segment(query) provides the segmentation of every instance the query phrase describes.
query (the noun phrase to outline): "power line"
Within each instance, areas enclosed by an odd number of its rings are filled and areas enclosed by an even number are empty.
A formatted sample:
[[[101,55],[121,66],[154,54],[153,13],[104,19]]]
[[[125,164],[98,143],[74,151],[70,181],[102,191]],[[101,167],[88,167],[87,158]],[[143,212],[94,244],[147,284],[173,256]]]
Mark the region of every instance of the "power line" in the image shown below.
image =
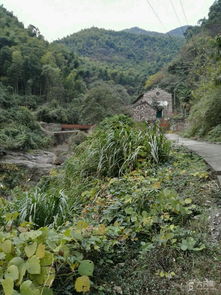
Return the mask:
[[[151,3],[150,0],[146,0],[149,6],[160,23],[164,28],[166,31],[168,30],[167,29],[165,26],[165,25],[154,8]],[[171,35],[168,33],[168,32],[165,34],[167,34],[174,44],[177,49],[180,50],[180,49],[175,42]]]
[[[149,0],[146,0],[148,4],[152,10],[154,14],[164,28],[165,28],[165,26],[163,22],[161,20],[158,14],[157,13]]]
[[[164,28],[165,29],[167,30],[167,27],[166,29],[165,25],[152,5],[150,0],[146,0],[149,6],[158,20]],[[180,0],[180,4],[186,21],[188,26],[188,21],[182,1],[183,0]],[[172,36],[168,33],[166,33],[170,38],[171,40],[174,44],[177,49],[180,49],[175,42]],[[180,23],[180,20],[177,13],[174,5],[173,4],[172,0],[170,0],[170,2],[179,21]],[[181,69],[190,69],[193,67],[190,65],[187,65],[179,67]],[[198,51],[196,47],[195,46],[193,38],[191,38],[193,47],[196,51]],[[208,61],[203,65],[205,66],[207,65],[209,61]]]
[[[187,18],[187,14],[186,16],[185,10],[183,5],[182,0],[180,0],[180,5],[182,9],[183,14],[186,21],[187,26],[189,23],[188,19]]]
[[[173,3],[173,0],[170,0],[170,3],[174,12],[174,14],[175,14],[181,28],[182,33],[184,36],[184,32],[182,24],[180,19],[178,15],[175,7]]]

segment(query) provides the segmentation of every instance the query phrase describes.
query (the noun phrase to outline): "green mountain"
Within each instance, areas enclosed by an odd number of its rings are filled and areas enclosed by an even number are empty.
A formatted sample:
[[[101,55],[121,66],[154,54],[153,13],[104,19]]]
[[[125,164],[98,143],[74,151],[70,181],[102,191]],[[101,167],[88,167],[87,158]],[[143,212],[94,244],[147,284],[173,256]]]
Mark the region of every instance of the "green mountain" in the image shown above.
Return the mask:
[[[49,44],[44,38],[36,27],[30,24],[27,29],[12,13],[8,11],[2,6],[0,6],[0,146],[6,149],[22,149],[37,148],[49,143],[49,138],[44,134],[37,121],[65,123],[95,123],[106,117],[123,111],[124,105],[129,103],[131,99],[126,88],[121,85],[132,85],[133,72],[131,75],[119,73],[108,69],[96,62],[89,61],[85,58],[76,56],[68,47],[61,44]]]
[[[148,31],[138,27],[132,27],[132,28],[121,30],[124,32],[136,34],[141,35],[156,36],[165,35],[162,33],[160,33],[152,31]]]
[[[186,26],[182,26],[172,30],[168,32],[169,35],[177,37],[184,37],[184,35],[189,26],[185,25]]]
[[[161,33],[153,31],[148,31],[138,27],[133,27],[128,29],[124,29],[123,32],[131,33],[139,35],[157,36],[159,37],[160,36],[170,35],[176,37],[184,37],[184,35],[186,31],[189,26],[185,25],[187,26],[182,26],[174,29],[166,33]]]
[[[121,84],[127,88],[130,94],[138,93],[140,85],[142,85],[143,81],[147,76],[155,73],[173,58],[178,52],[184,41],[180,38],[173,38],[173,42],[167,35],[157,34],[151,35],[138,34],[122,31],[119,32],[95,28],[86,29],[57,41],[56,44],[61,44],[66,46],[75,54],[87,58],[87,63],[96,63],[100,67],[106,70],[107,74],[113,79],[115,83]]]

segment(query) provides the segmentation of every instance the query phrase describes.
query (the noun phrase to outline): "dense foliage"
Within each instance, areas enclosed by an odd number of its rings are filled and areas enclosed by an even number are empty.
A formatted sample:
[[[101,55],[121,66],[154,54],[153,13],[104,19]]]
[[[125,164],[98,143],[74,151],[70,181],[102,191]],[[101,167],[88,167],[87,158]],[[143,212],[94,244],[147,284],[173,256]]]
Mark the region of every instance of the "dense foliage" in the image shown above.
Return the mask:
[[[21,149],[26,146],[27,148],[40,147],[40,138],[31,139],[39,131],[36,123],[32,127],[33,134],[20,125],[21,123],[17,117],[25,107],[27,112],[29,111],[31,116],[30,123],[34,120],[50,122],[67,123],[86,123],[89,121],[93,123],[101,121],[105,117],[121,111],[123,106],[130,102],[130,98],[125,88],[111,81],[111,77],[105,77],[104,73],[100,70],[99,65],[88,63],[75,55],[65,46],[57,44],[49,44],[42,36],[37,28],[31,25],[26,29],[17,19],[13,14],[9,12],[0,5],[0,58],[1,106],[3,110],[1,113],[1,126],[3,135],[0,137],[5,141],[4,148]],[[32,143],[20,142],[20,136],[17,141],[17,134],[20,134],[23,142],[25,137],[29,137]],[[9,120],[13,121],[14,126],[9,126]],[[36,116],[32,116],[33,111]],[[89,109],[93,107],[92,111]]]
[[[26,30],[14,15],[1,6],[0,11],[0,82],[6,87],[9,94],[7,100],[15,101],[13,97],[17,96],[15,104],[19,107],[24,106],[36,114],[36,119],[40,121],[64,123],[97,123],[106,117],[120,112],[124,112],[123,108],[133,99],[129,96],[136,93],[143,82],[144,74],[153,73],[173,57],[182,43],[182,39],[177,39],[173,45],[166,36],[137,36],[131,33],[121,32],[114,32],[96,29],[87,30],[74,35],[78,39],[66,42],[69,37],[49,45],[37,28],[30,24]],[[29,133],[18,128],[14,133],[21,133],[25,136]],[[4,147],[11,148],[16,148],[16,144],[7,143]],[[3,134],[12,134],[12,131],[4,130]],[[12,103],[4,106],[6,110],[11,107]],[[14,124],[20,124],[14,117]],[[26,144],[18,144],[18,148],[22,147]],[[8,125],[6,120],[3,129]],[[36,144],[28,144],[32,148]],[[77,46],[75,51],[73,44]],[[81,46],[85,49],[80,50]],[[79,57],[73,52],[78,53]]]
[[[100,69],[102,75],[104,79],[111,79],[116,83],[125,86],[131,94],[138,93],[145,77],[158,71],[161,67],[172,59],[183,43],[183,39],[174,37],[172,41],[167,35],[154,33],[145,34],[134,34],[134,32],[122,31],[118,32],[95,28],[86,29],[57,41],[60,44],[64,44],[76,54],[87,57],[86,61],[90,64],[96,62]]]
[[[205,165],[199,158],[183,150],[172,148],[157,125],[136,124],[125,115],[117,115],[103,120],[79,146],[79,138],[75,138],[74,153],[59,170],[54,169],[32,189],[22,186],[15,187],[23,178],[27,179],[28,175],[20,173],[15,165],[9,165],[8,173],[0,177],[2,193],[7,184],[12,199],[8,201],[0,197],[0,295],[66,295],[84,293],[96,295],[138,294],[163,295],[188,293],[189,282],[209,280],[220,283],[220,253],[216,233],[221,234],[216,222],[220,193]],[[175,54],[181,41],[176,46],[165,36],[152,36],[94,29],[79,32],[59,42],[70,42],[71,51],[60,44],[49,44],[32,24],[27,29],[10,13],[0,6],[0,146],[12,149],[25,149],[41,147],[47,144],[49,140],[35,119],[51,122],[77,122],[96,123],[108,116],[125,111],[124,106],[131,100],[128,94],[133,94],[144,75],[153,74],[146,83],[147,89],[157,84],[173,92],[177,108],[188,114],[191,105],[191,122],[190,135],[208,135],[211,139],[220,137],[221,124],[220,111],[220,68],[221,47],[216,25],[220,18],[221,0],[217,0],[210,10],[208,20],[203,20],[200,26],[188,29],[186,35],[188,41],[178,57],[169,65],[168,69],[155,74],[157,70]],[[71,50],[78,50],[85,58],[77,58]]]
[[[50,138],[42,131],[34,116],[30,110],[25,106],[25,99],[29,100],[30,105],[32,100],[36,99],[36,97],[26,96],[22,96],[11,94],[0,84],[0,147],[7,149],[24,150],[47,146],[50,142]]]
[[[69,160],[68,169],[68,174],[87,176],[92,175],[114,177],[124,174],[137,168],[138,163],[143,161],[157,164],[166,160],[169,154],[170,149],[170,145],[163,135],[160,132],[157,126],[149,127],[148,130],[140,130],[135,128],[132,120],[123,115],[120,115],[103,121],[99,128],[81,145],[77,148],[76,154],[73,158]]]
[[[75,156],[69,160],[62,171],[52,171],[50,176],[42,180],[36,188],[25,193],[18,190],[14,191],[15,199],[8,203],[0,198],[0,294],[9,295],[71,294],[84,293],[101,295],[110,294],[147,294],[167,294],[171,291],[175,294],[180,294],[181,290],[179,286],[200,270],[199,261],[206,259],[209,264],[215,262],[205,233],[205,229],[199,221],[204,219],[205,201],[210,198],[214,186],[207,180],[208,174],[202,161],[182,151],[171,151],[168,143],[157,127],[137,126],[125,116],[117,116],[103,122],[87,140],[80,146]],[[214,271],[209,272],[214,279],[218,272],[214,263]],[[208,277],[208,271],[202,267],[202,276]],[[151,138],[155,143],[153,154]],[[126,133],[128,142],[123,139]]]
[[[185,33],[187,41],[178,56],[171,62],[167,68],[149,78],[146,82],[146,87],[149,88],[158,85],[170,91],[174,95],[175,108],[185,116],[189,114],[190,128],[186,134],[193,136],[205,136],[211,140],[219,140],[220,136],[217,131],[219,130],[217,126],[221,123],[220,112],[221,100],[220,102],[221,92],[220,84],[221,70],[220,32],[221,26],[221,0],[216,0],[210,9],[208,19],[204,19],[200,21],[200,25],[195,27],[189,27]],[[215,137],[211,136],[212,133]]]

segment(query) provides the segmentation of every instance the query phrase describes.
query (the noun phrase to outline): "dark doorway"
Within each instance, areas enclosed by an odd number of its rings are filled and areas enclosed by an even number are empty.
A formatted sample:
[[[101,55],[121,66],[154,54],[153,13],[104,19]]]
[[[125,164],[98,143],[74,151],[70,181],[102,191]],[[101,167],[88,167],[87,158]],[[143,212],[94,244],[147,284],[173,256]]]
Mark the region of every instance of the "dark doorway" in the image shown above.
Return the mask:
[[[163,112],[162,110],[157,110],[156,115],[157,120],[158,119],[162,118]]]

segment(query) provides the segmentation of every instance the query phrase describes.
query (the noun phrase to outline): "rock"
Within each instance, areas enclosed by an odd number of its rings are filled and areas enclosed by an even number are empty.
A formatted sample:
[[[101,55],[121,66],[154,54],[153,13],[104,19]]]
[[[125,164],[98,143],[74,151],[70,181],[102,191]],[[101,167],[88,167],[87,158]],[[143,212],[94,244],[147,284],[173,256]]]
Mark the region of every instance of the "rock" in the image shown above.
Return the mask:
[[[18,166],[16,167],[21,167],[29,171],[30,177],[30,181],[36,182],[43,176],[48,174],[51,169],[55,167],[55,164],[56,156],[54,153],[46,151],[36,150],[38,151],[33,151],[32,153],[18,152],[7,152],[9,153],[3,155],[0,159],[0,164],[12,164]]]

